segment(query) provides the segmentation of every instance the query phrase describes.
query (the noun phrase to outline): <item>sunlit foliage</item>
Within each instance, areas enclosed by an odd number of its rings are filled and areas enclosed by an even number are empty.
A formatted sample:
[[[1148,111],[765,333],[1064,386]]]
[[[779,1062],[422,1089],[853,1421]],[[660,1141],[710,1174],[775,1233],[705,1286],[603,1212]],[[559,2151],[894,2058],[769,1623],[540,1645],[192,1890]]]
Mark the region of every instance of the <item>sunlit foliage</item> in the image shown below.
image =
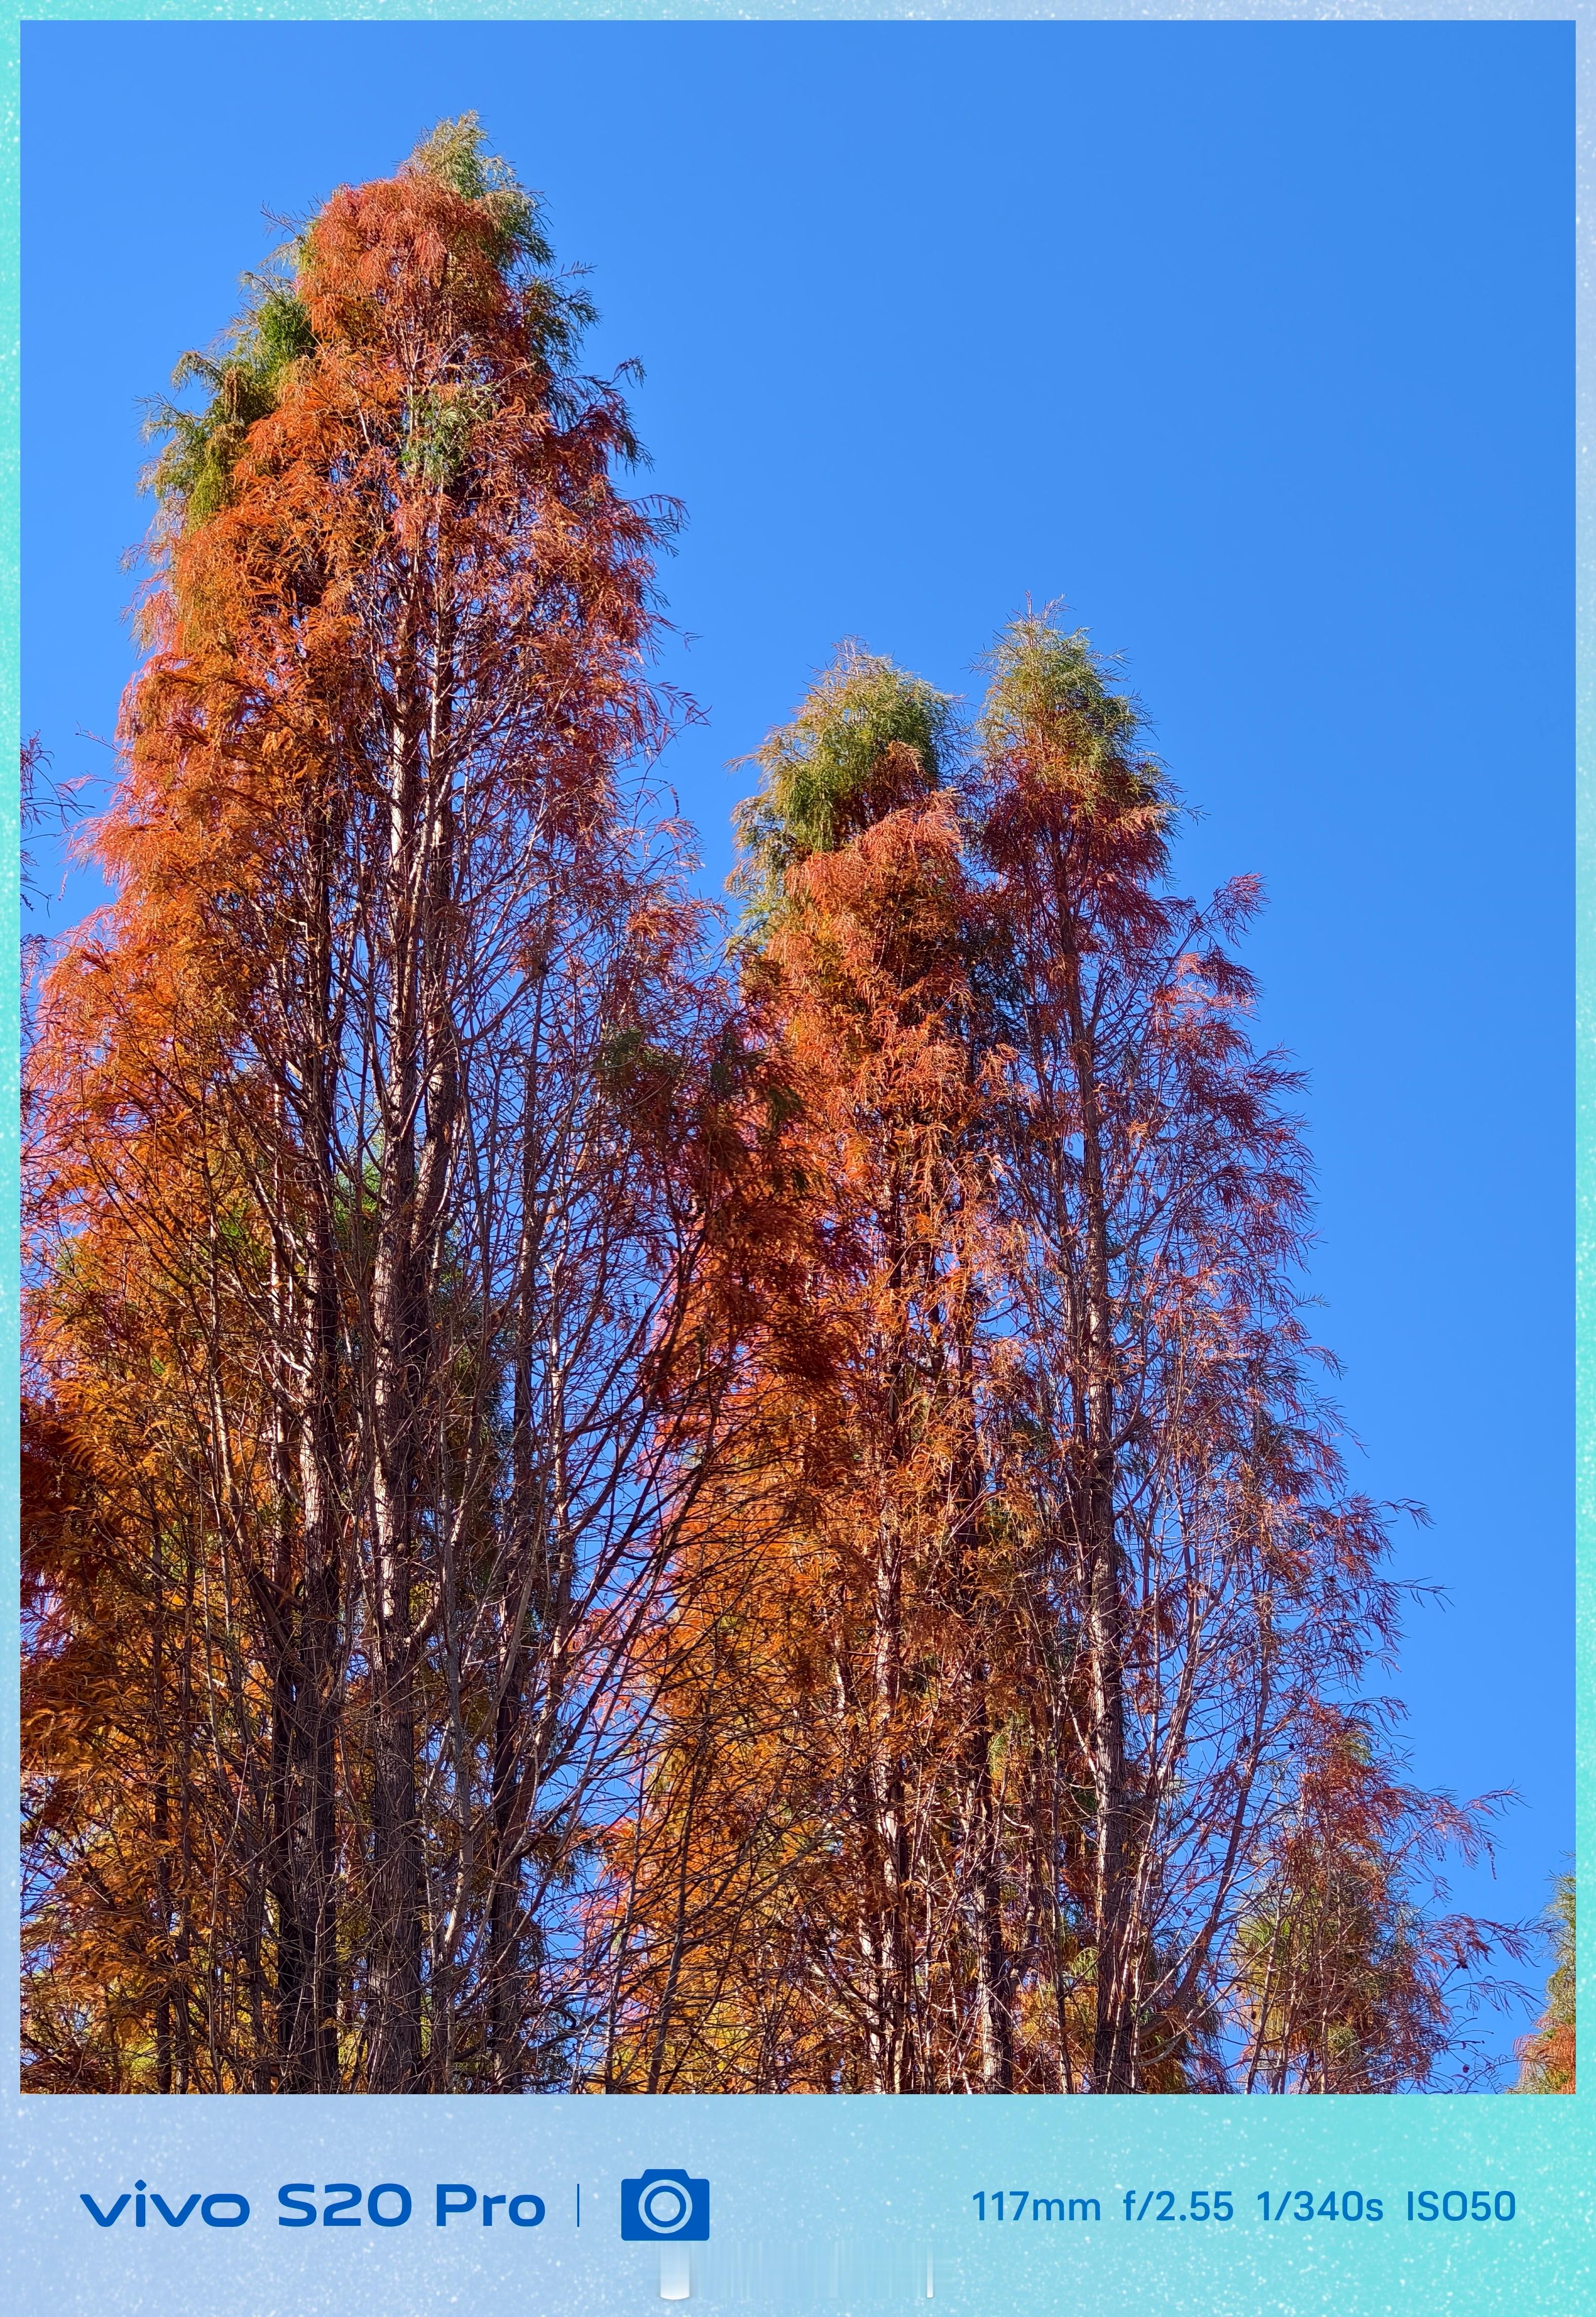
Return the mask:
[[[1238,941],[1260,899],[1246,878],[1197,906],[1171,882],[1179,800],[1111,664],[1045,613],[1001,632],[980,715],[852,642],[753,757],[729,965],[650,772],[687,706],[653,681],[654,564],[677,511],[620,488],[640,452],[618,384],[576,368],[591,307],[555,265],[537,206],[468,117],[441,124],[393,177],[333,193],[258,281],[221,351],[185,356],[161,406],[145,661],[123,703],[121,785],[86,842],[115,899],[28,971],[29,1297],[24,1441],[25,2068],[38,2091],[1377,2091],[1473,2081],[1474,2013],[1520,1934],[1446,1911],[1439,1862],[1487,1847],[1493,1810],[1411,1788],[1372,1685],[1398,1634],[1388,1507],[1350,1490],[1305,1310],[1310,1177],[1285,1059],[1255,1051]],[[1568,1980],[1560,1974],[1525,2083],[1573,2087]]]

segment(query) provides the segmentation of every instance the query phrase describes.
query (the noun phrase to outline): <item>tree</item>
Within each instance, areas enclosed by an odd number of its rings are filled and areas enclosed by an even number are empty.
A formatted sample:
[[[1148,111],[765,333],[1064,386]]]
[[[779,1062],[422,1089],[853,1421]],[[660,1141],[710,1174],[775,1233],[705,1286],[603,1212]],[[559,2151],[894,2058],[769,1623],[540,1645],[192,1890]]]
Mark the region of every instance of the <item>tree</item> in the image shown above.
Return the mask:
[[[1172,792],[1140,744],[1137,714],[1080,638],[1027,618],[1000,639],[975,764],[959,768],[947,702],[852,647],[759,754],[765,788],[745,812],[746,1023],[787,1093],[773,1166],[794,1217],[735,1390],[739,1440],[699,1504],[703,1534],[743,1540],[727,1584],[677,1563],[696,1641],[660,1690],[663,1731],[629,1836],[622,1906],[633,1950],[632,2036],[690,2084],[908,2089],[1349,2088],[1425,2080],[1503,1928],[1437,1914],[1422,1883],[1438,1847],[1476,1848],[1496,1799],[1461,1808],[1401,1785],[1378,1709],[1358,1704],[1359,1679],[1392,1649],[1400,1593],[1384,1572],[1389,1510],[1342,1491],[1335,1414],[1315,1390],[1301,1310],[1308,1181],[1284,1065],[1247,1041],[1251,981],[1222,944],[1257,903],[1246,880],[1199,911],[1168,887]]]
[[[1424,1884],[1449,1849],[1473,1863],[1481,1850],[1493,1798],[1464,1807],[1398,1784],[1373,1714],[1321,1705],[1310,1712],[1299,1738],[1291,1806],[1273,1828],[1251,1883],[1236,1943],[1246,2047],[1242,2073],[1246,2089],[1371,2093],[1429,2087],[1444,2065],[1453,2088],[1467,2089],[1472,2069],[1484,2083],[1493,2067],[1459,2017],[1458,1990],[1467,1985],[1469,2011],[1484,2001],[1506,2009],[1519,1990],[1481,1975],[1496,1947],[1520,1960],[1527,1946],[1516,1927],[1491,1925],[1426,1906]]]
[[[660,1690],[662,1735],[624,1865],[634,2044],[686,2083],[928,2091],[1017,2082],[1003,1855],[1035,1798],[1028,1721],[1012,1685],[1039,1696],[1036,1617],[987,1479],[986,1409],[1003,1356],[988,1308],[992,1210],[984,1141],[991,1097],[977,1051],[972,969],[985,905],[968,872],[955,795],[941,781],[949,705],[925,684],[851,647],[759,754],[766,788],[744,816],[752,937],[745,954],[743,1034],[763,1051],[781,1100],[767,1162],[789,1220],[766,1238],[790,1258],[770,1269],[725,1413],[731,1434],[675,1573],[697,1636]]]
[[[1278,1054],[1255,1054],[1246,1032],[1253,985],[1224,944],[1259,905],[1255,880],[1234,880],[1203,910],[1171,891],[1168,871],[1176,799],[1142,738],[1139,712],[1080,636],[1027,616],[999,640],[981,732],[978,845],[992,875],[1000,946],[991,980],[998,1037],[1009,1059],[1009,1114],[1001,1177],[1008,1271],[1025,1365],[1013,1436],[1015,1513],[1059,1570],[1070,1608],[1067,1703],[1090,1789],[1081,1833],[1091,1859],[1092,2089],[1134,2090],[1163,2053],[1217,2033],[1211,2064],[1224,2064],[1234,1940],[1289,1798],[1302,1783],[1302,1742],[1393,1649],[1400,1593],[1384,1571],[1391,1508],[1344,1491],[1337,1415],[1314,1385],[1314,1351],[1302,1320],[1309,1167],[1288,1103],[1299,1082]],[[1409,1796],[1418,1820],[1462,1831],[1458,1814]]]
[[[301,2089],[516,2089],[560,2076],[562,1959],[547,1921],[552,1896],[579,1875],[589,1813],[628,1738],[615,1677],[656,1597],[669,1524],[660,1507],[671,1444],[648,1385],[682,1315],[695,1206],[654,1138],[629,1124],[637,1051],[669,1042],[689,1091],[706,990],[688,971],[701,912],[684,892],[679,832],[637,820],[621,778],[660,744],[671,703],[647,683],[652,555],[671,510],[621,497],[612,472],[638,453],[618,393],[570,368],[587,308],[553,273],[533,208],[468,119],[436,130],[395,179],[334,193],[256,297],[227,353],[179,366],[211,389],[202,412],[164,411],[156,580],[144,612],[151,654],[127,700],[124,783],[93,845],[119,897],[54,969],[44,1004],[37,1358],[58,1421],[92,1450],[154,1570],[151,1615],[202,1597],[205,1650],[193,1663],[215,1751],[237,1781],[240,1902],[193,1976],[263,1988],[215,2037],[214,2081]],[[151,1476],[139,1506],[113,1474]]]
[[[1554,1952],[1554,1968],[1547,1985],[1546,2006],[1534,2035],[1520,2045],[1520,2069],[1517,2090],[1539,2093],[1573,2093],[1575,2089],[1575,1883],[1572,1874],[1558,1877],[1548,1917]]]

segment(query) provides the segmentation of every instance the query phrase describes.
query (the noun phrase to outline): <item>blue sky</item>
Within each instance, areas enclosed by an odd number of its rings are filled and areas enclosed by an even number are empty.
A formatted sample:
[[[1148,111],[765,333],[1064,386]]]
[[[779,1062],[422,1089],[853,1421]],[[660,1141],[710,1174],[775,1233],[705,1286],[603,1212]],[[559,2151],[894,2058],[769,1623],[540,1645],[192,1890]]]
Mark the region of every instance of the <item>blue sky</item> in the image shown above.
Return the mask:
[[[144,531],[139,403],[236,310],[238,276],[337,183],[388,173],[438,117],[471,108],[546,209],[560,257],[592,267],[595,369],[640,355],[648,377],[635,401],[657,488],[686,501],[689,526],[663,575],[671,618],[695,640],[667,660],[707,712],[668,765],[716,883],[727,869],[734,760],[787,711],[838,639],[855,633],[957,693],[979,691],[971,663],[1015,609],[1063,598],[1143,698],[1175,780],[1199,811],[1179,851],[1191,890],[1242,869],[1262,874],[1271,905],[1246,954],[1263,980],[1262,1027],[1308,1069],[1310,1139],[1319,1160],[1323,1336],[1341,1355],[1358,1486],[1428,1503],[1435,1525],[1401,1537],[1403,1572],[1444,1585],[1450,1606],[1414,1612],[1398,1676],[1416,1777],[1464,1793],[1513,1786],[1497,1879],[1462,1878],[1467,1902],[1493,1916],[1535,1913],[1573,1840],[1568,1023],[1572,695],[1572,25],[122,25],[24,28],[25,729],[39,729],[60,775],[101,774],[131,654],[122,553]],[[52,908],[58,929],[87,898],[81,880]]]

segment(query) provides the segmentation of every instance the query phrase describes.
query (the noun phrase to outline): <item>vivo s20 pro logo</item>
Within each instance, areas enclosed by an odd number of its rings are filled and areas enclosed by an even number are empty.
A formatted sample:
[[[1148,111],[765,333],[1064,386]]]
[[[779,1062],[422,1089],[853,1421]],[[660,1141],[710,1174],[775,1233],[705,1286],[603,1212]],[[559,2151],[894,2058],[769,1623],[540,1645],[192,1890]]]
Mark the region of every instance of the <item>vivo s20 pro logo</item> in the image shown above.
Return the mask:
[[[367,2190],[350,2181],[327,2183],[319,2191],[310,2181],[292,2181],[278,2188],[276,2225],[282,2229],[360,2227],[366,2223],[387,2230],[408,2223],[416,2205],[405,2184],[388,2180]],[[160,2225],[181,2229],[196,2216],[208,2228],[237,2228],[250,2221],[249,2199],[238,2192],[194,2192],[170,2201],[140,2180],[103,2205],[94,2195],[80,2191],[80,2200],[97,2226],[106,2230],[129,2221],[136,2230]],[[518,2231],[539,2227],[546,2216],[543,2197],[528,2191],[489,2193],[467,2182],[438,2182],[432,2193],[433,2223],[442,2230],[471,2214],[480,2225],[507,2224]],[[317,2196],[327,2198],[318,2214]]]

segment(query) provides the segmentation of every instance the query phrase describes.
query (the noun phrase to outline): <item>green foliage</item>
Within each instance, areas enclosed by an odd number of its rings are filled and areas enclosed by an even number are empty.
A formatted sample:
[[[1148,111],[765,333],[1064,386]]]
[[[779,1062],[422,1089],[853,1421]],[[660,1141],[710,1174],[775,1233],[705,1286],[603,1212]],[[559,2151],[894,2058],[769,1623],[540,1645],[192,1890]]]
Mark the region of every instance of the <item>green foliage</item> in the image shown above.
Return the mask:
[[[230,499],[232,471],[251,427],[275,408],[286,380],[296,363],[314,352],[315,340],[304,306],[286,283],[269,282],[235,328],[229,350],[220,361],[192,350],[182,356],[173,373],[173,386],[179,389],[196,379],[212,388],[211,400],[196,414],[165,398],[153,405],[146,426],[147,436],[166,435],[166,444],[145,479],[161,503],[190,529],[218,511]]]
[[[736,822],[745,857],[731,881],[749,900],[745,923],[756,936],[772,923],[785,898],[786,872],[809,855],[835,850],[877,819],[938,787],[952,721],[953,701],[926,682],[849,640],[811,690],[790,723],[773,731],[750,759],[765,774],[762,790],[737,808]]]
[[[417,145],[401,174],[426,174],[477,205],[492,219],[502,237],[500,264],[522,260],[535,268],[552,264],[552,251],[542,229],[536,197],[520,185],[507,162],[488,151],[485,133],[474,111],[441,122]]]
[[[164,397],[151,406],[145,434],[166,439],[145,479],[165,509],[190,530],[229,504],[237,461],[252,426],[276,408],[292,367],[316,349],[309,316],[291,280],[273,277],[250,282],[256,296],[234,327],[220,357],[189,351],[172,375],[175,389],[198,380],[212,391],[197,412]],[[542,270],[553,264],[535,197],[519,185],[508,164],[488,150],[478,116],[472,112],[440,123],[417,148],[400,175],[426,176],[477,206],[494,227],[496,260],[505,273],[522,272],[529,340],[536,354],[552,365],[566,357],[597,317],[589,300]],[[445,488],[460,471],[472,429],[489,407],[481,389],[468,382],[454,393],[418,393],[408,407],[401,461],[407,474]],[[302,263],[307,236],[301,233],[291,254]]]
[[[1112,664],[1092,649],[1085,630],[1064,633],[1045,613],[1018,618],[1003,631],[987,661],[992,681],[978,732],[989,756],[1025,754],[1033,777],[1051,785],[1065,785],[1091,806],[1170,808],[1171,793],[1161,766],[1140,748],[1144,725],[1139,703],[1109,682]]]
[[[487,389],[473,380],[447,390],[426,389],[409,396],[406,406],[404,439],[399,460],[404,471],[438,488],[448,488],[464,466],[473,429],[492,408],[492,398]]]
[[[553,253],[543,229],[538,196],[521,186],[508,163],[489,152],[478,115],[473,112],[440,122],[416,148],[400,174],[428,176],[479,207],[496,228],[496,261],[507,276],[517,275],[525,296],[529,341],[534,353],[554,367],[571,354],[582,334],[597,321],[596,309],[586,296],[552,274]],[[444,444],[432,456],[445,468],[452,454]],[[449,479],[425,468],[428,480]],[[634,443],[626,455],[638,456]]]

